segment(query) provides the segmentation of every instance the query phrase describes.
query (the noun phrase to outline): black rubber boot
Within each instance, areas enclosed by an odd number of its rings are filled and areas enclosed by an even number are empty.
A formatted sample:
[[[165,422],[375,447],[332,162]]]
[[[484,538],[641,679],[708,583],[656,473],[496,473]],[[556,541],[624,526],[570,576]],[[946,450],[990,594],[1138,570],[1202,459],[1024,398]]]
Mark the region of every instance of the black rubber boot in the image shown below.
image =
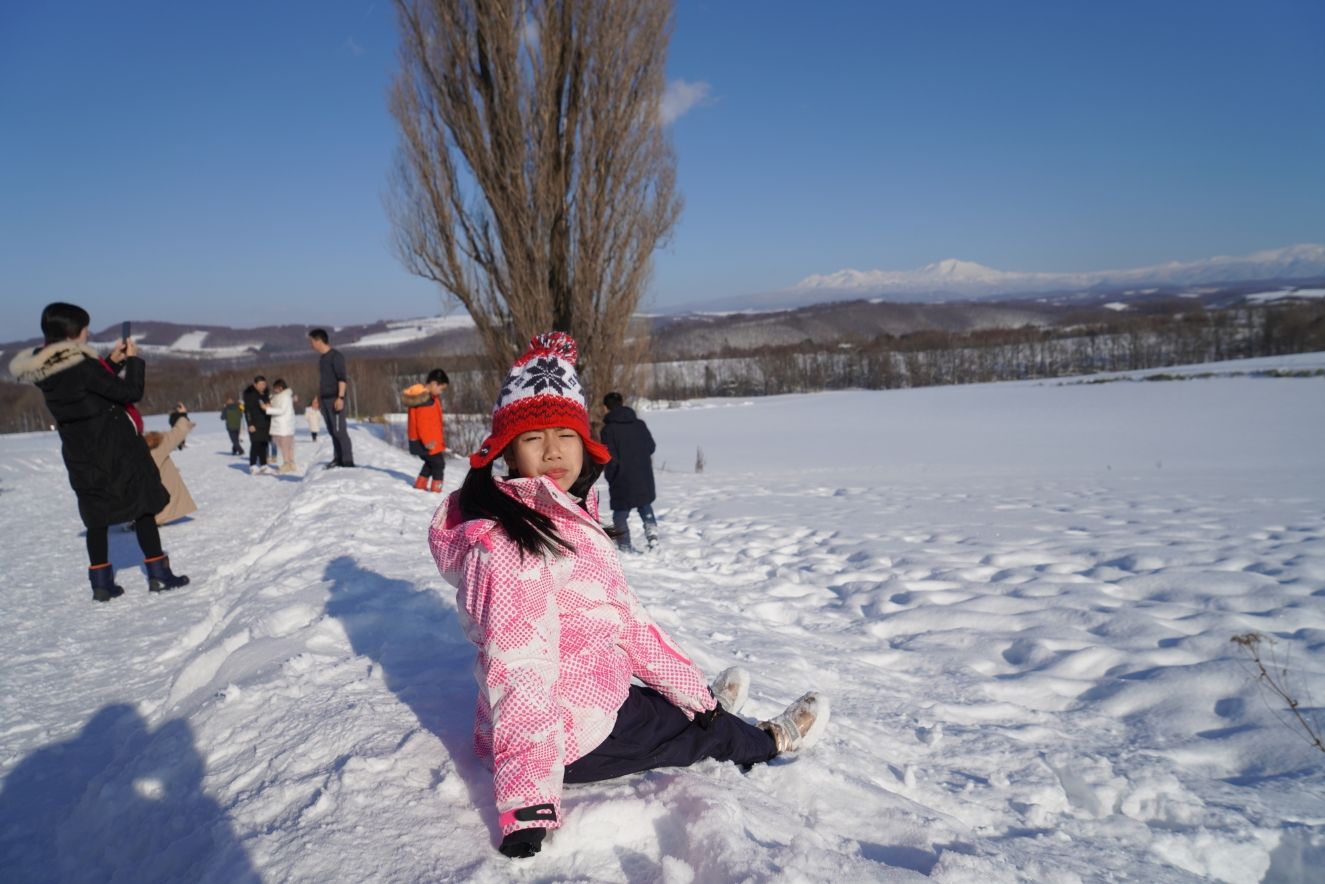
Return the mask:
[[[149,592],[160,592],[170,590],[188,585],[189,577],[182,575],[174,575],[171,570],[168,556],[163,555],[157,558],[145,561],[149,579]]]
[[[109,564],[89,568],[89,577],[92,589],[94,601],[105,602],[122,595],[124,592],[123,588],[115,584],[113,570]]]

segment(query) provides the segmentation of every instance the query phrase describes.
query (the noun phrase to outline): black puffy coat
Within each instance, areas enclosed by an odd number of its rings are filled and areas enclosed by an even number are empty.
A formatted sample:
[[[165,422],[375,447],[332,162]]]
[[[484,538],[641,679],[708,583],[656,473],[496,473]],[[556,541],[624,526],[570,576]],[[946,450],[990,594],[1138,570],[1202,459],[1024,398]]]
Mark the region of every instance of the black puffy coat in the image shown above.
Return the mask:
[[[257,391],[256,386],[250,385],[244,391],[242,395],[245,413],[245,427],[251,426],[255,428],[255,435],[269,435],[271,419],[260,405],[269,402],[269,397],[267,393]]]
[[[621,406],[606,412],[600,439],[612,457],[604,471],[609,483],[611,509],[615,511],[626,510],[651,504],[656,497],[651,457],[655,450],[655,443],[645,423],[637,418],[632,408]]]
[[[11,372],[21,380],[34,382],[45,396],[46,405],[57,422],[70,483],[76,494],[82,520],[88,528],[113,525],[161,512],[170,500],[148,446],[125,407],[139,400],[144,391],[145,363],[135,356],[125,360],[123,379],[107,370],[93,349],[72,341],[20,353],[11,364]]]

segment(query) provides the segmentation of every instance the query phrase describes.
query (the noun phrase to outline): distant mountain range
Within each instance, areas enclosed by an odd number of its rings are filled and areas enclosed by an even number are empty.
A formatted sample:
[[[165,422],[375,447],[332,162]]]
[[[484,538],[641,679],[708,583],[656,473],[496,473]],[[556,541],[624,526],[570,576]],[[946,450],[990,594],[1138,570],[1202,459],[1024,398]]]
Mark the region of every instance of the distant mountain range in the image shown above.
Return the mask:
[[[1301,244],[1237,257],[1222,256],[1188,263],[1172,262],[1151,267],[1081,273],[1038,273],[996,270],[973,262],[950,259],[909,271],[862,271],[847,269],[824,275],[811,275],[788,289],[685,304],[665,310],[669,313],[788,309],[833,301],[868,299],[896,302],[930,302],[992,298],[1011,299],[1040,294],[1088,294],[1109,291],[1122,295],[1144,293],[1143,289],[1234,285],[1259,281],[1279,283],[1325,277],[1325,244]]]
[[[1028,325],[1050,327],[1074,311],[1149,311],[1178,297],[1197,299],[1205,308],[1325,299],[1325,245],[1304,244],[1235,258],[1224,257],[1138,269],[1075,274],[1022,273],[995,270],[970,262],[947,260],[911,271],[844,271],[808,277],[789,289],[684,305],[656,312],[651,319],[658,354],[667,358],[692,358],[725,350],[815,341],[831,343],[849,335],[908,334],[925,329],[958,332]],[[134,320],[132,332],[144,355],[153,361],[238,365],[279,363],[314,359],[307,337],[308,324],[238,329],[220,326]],[[332,328],[332,343],[353,356],[381,357],[423,354],[452,357],[481,352],[482,346],[470,317],[462,315],[388,321]],[[41,338],[0,343],[0,382],[9,379],[5,369],[15,350],[41,345]],[[118,322],[92,335],[92,342],[107,351],[119,337]]]

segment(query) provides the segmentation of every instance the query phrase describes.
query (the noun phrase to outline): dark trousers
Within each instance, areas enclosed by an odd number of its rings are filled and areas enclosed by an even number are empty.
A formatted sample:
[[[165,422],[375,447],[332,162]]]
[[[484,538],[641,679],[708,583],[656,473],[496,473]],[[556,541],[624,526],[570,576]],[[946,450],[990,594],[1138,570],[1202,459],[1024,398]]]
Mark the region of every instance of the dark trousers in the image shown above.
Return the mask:
[[[155,521],[155,514],[145,514],[133,522],[138,542],[146,560],[163,555],[158,528]],[[87,527],[86,542],[90,566],[105,565],[109,560],[108,526]]]
[[[266,466],[268,447],[270,439],[268,431],[260,429],[256,432],[250,432],[250,449],[249,454],[250,466],[259,465]]]
[[[445,455],[441,452],[434,454],[422,455],[423,463],[419,475],[422,478],[430,478],[439,482],[443,479],[445,464]]]
[[[609,779],[660,767],[687,766],[708,757],[744,765],[766,762],[777,754],[775,741],[766,732],[731,714],[719,714],[706,730],[690,719],[660,693],[650,688],[631,685],[627,698],[619,710],[614,728],[603,744],[565,767],[564,782],[585,783]]]
[[[335,395],[328,396],[320,396],[321,411],[327,431],[333,442],[334,463],[345,466],[353,466],[352,446],[348,433],[346,414],[344,410],[338,412],[334,410]]]
[[[630,509],[628,508],[623,510],[612,510],[613,526],[620,531],[626,531]],[[636,508],[645,526],[656,525],[657,521],[650,503]]]
[[[622,549],[628,550],[632,549],[628,520],[630,510],[629,508],[622,510],[612,510],[613,525],[617,546]],[[644,524],[646,535],[651,539],[655,537],[657,520],[650,503],[636,508]]]
[[[227,430],[232,442],[232,455],[243,455],[244,453],[240,440],[240,430],[237,429]]]

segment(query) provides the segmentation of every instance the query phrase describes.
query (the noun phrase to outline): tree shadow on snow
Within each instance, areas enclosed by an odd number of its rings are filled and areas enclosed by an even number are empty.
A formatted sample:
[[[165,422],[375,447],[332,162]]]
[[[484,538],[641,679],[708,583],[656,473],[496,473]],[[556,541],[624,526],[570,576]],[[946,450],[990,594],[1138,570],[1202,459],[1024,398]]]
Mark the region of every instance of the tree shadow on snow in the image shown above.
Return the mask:
[[[184,720],[170,720],[154,731],[130,705],[111,705],[98,712],[75,738],[34,751],[9,773],[0,792],[0,864],[5,882],[158,882],[177,881],[255,884],[259,881],[222,808],[201,790],[204,762],[195,749],[192,731]]]
[[[500,841],[490,773],[481,765],[473,749],[473,728],[478,689],[473,675],[474,647],[464,636],[455,610],[445,604],[436,589],[417,590],[412,582],[389,578],[358,565],[351,556],[341,556],[327,564],[322,579],[331,583],[326,612],[340,620],[356,654],[366,656],[380,666],[386,686],[416,714],[421,726],[439,737],[468,789],[469,797],[494,836],[494,845]]]

